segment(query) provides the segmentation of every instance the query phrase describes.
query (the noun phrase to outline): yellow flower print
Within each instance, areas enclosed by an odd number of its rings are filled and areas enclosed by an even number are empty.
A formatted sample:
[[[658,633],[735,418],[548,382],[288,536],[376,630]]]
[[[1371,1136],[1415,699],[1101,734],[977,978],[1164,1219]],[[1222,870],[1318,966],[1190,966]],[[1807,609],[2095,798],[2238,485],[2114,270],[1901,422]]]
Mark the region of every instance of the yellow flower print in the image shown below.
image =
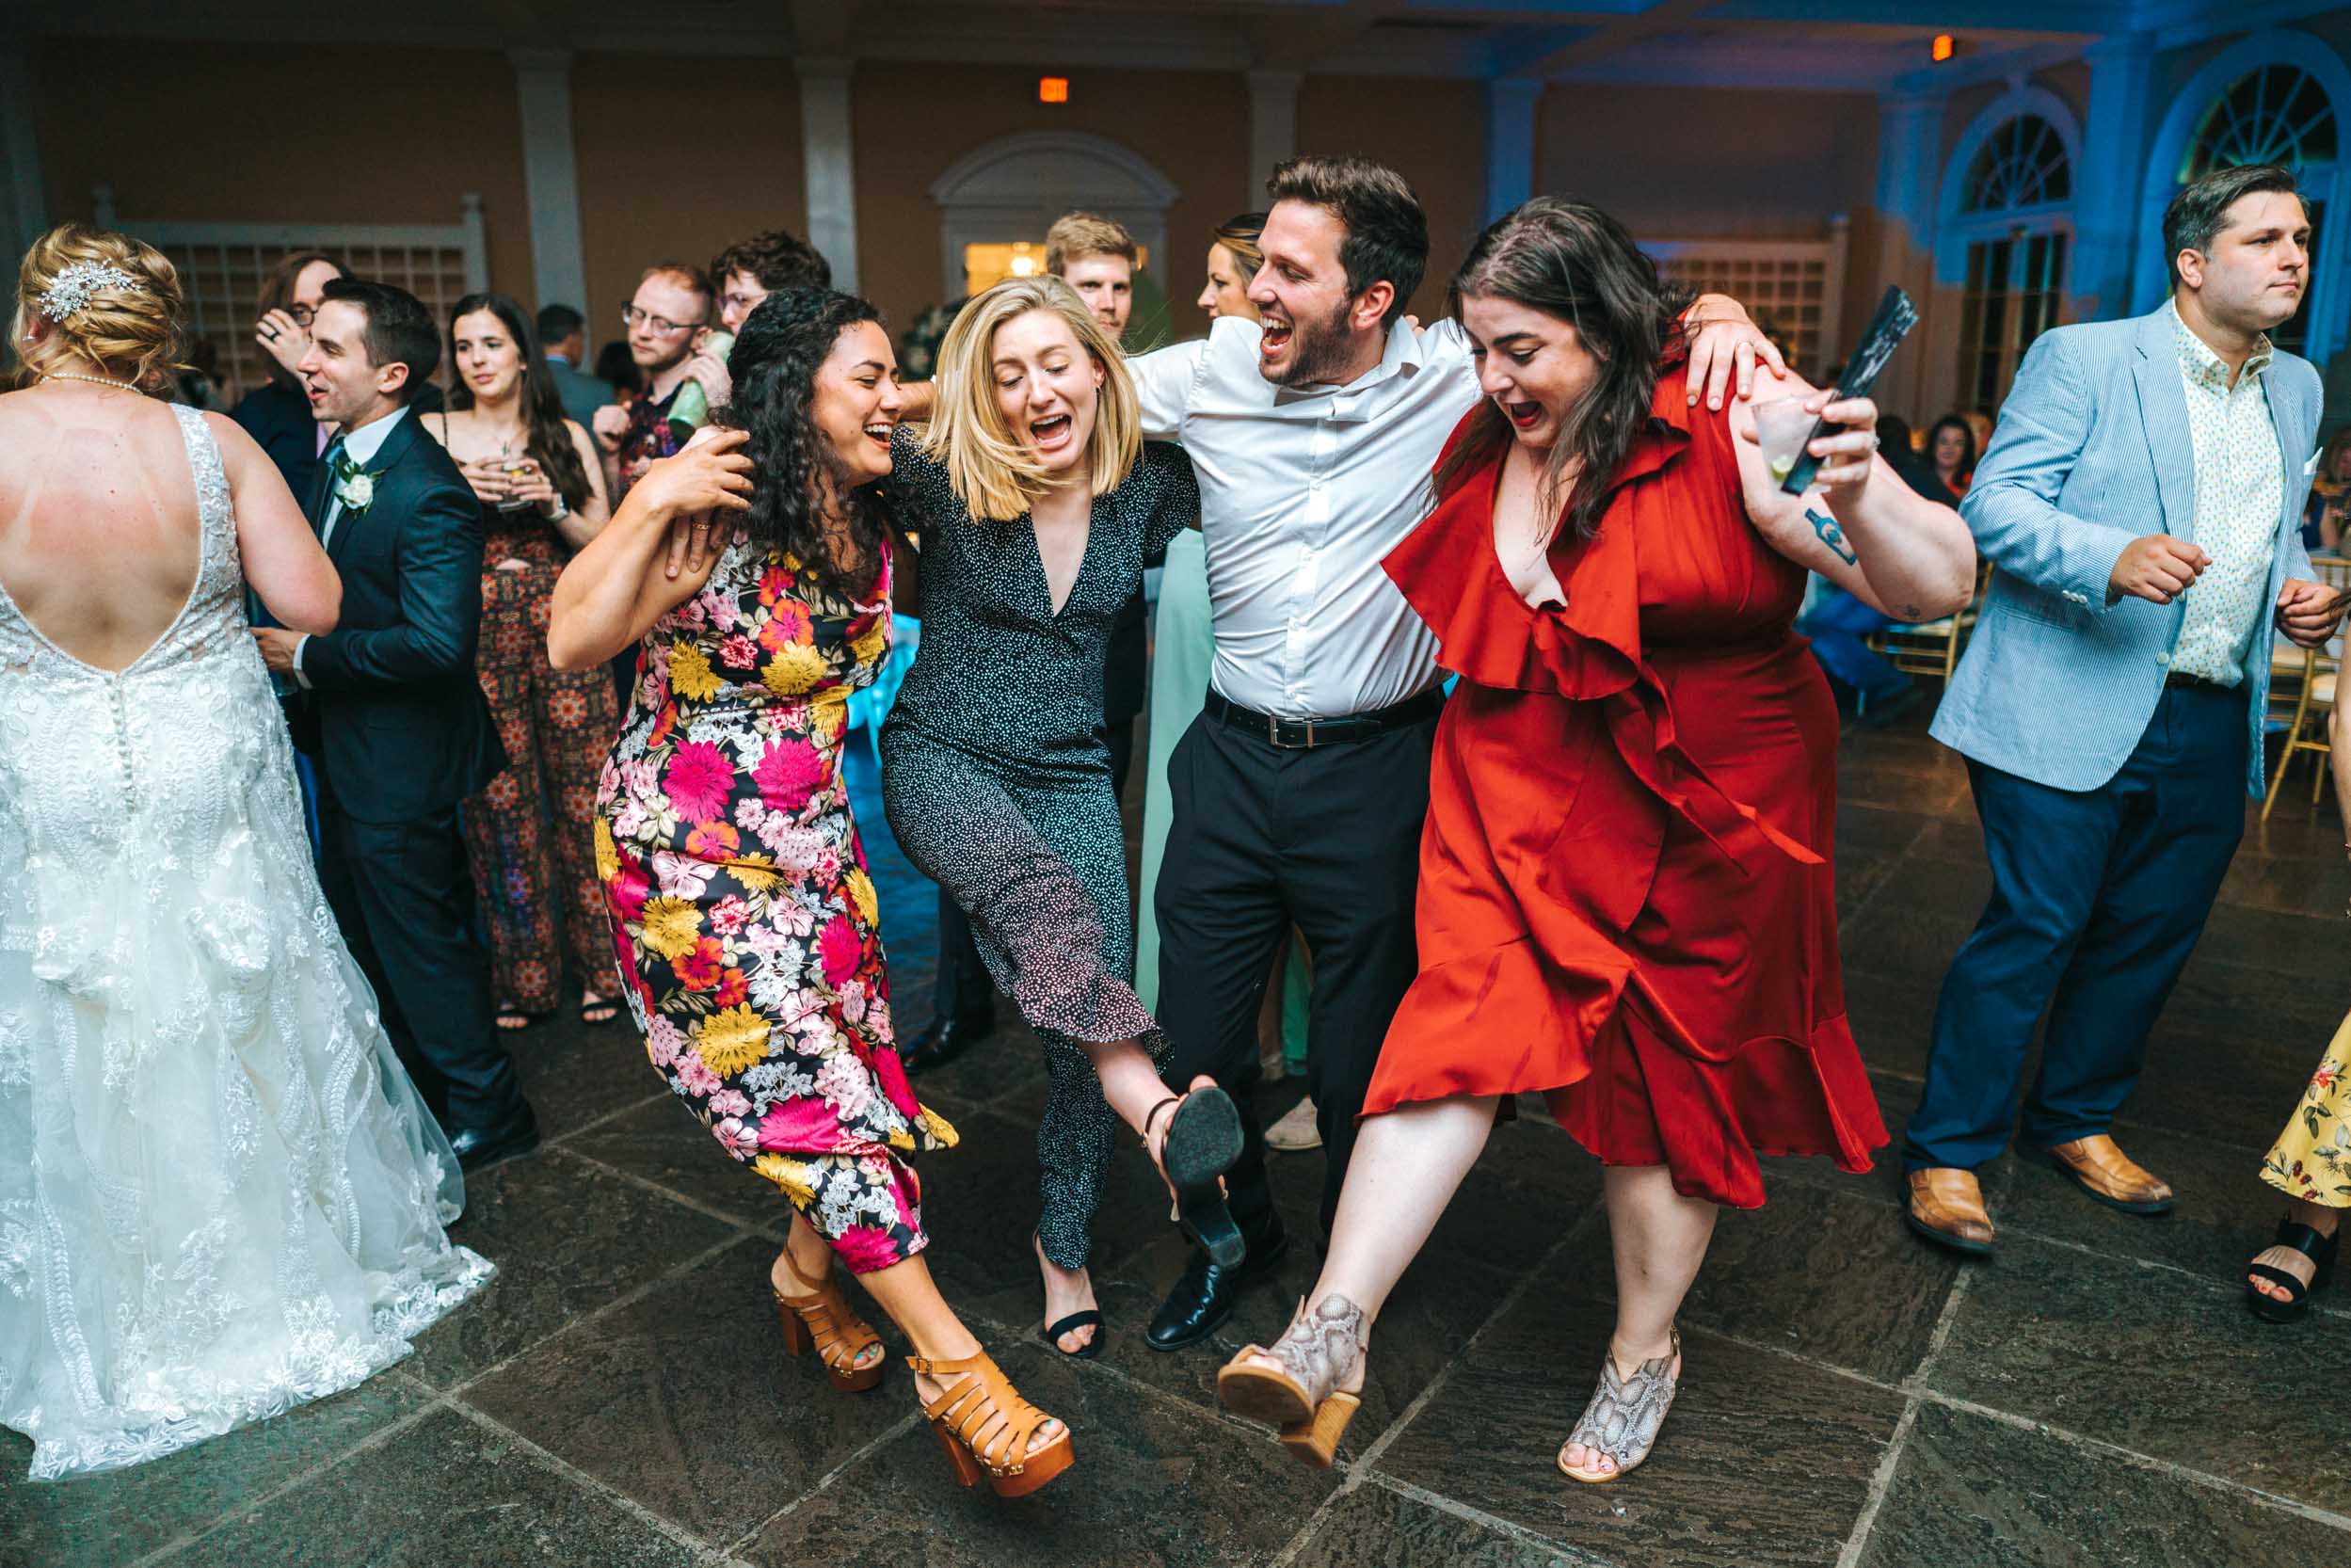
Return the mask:
[[[692,901],[664,894],[646,903],[642,917],[642,942],[665,959],[674,960],[693,951],[700,934],[703,914]]]
[[[724,863],[728,872],[749,892],[763,893],[772,890],[780,879],[780,873],[771,856],[757,854],[729,858]]]
[[[811,1179],[813,1172],[808,1163],[773,1152],[760,1155],[753,1162],[753,1169],[776,1184],[795,1206],[806,1207],[814,1203],[815,1195]]]
[[[886,618],[877,615],[866,632],[847,644],[850,652],[859,664],[872,663],[887,649],[888,639],[888,624]]]
[[[745,1005],[738,1004],[723,1009],[705,1019],[694,1032],[698,1053],[704,1064],[720,1077],[733,1077],[764,1060],[770,1026],[764,1016]]]
[[[815,685],[826,674],[826,661],[824,652],[811,645],[786,644],[772,650],[762,673],[763,683],[773,692],[780,696],[801,696]]]
[[[916,1139],[910,1131],[901,1129],[890,1132],[887,1141],[888,1146],[894,1149],[912,1153],[918,1146]]]
[[[616,851],[608,820],[600,815],[595,819],[593,826],[594,858],[596,873],[600,882],[609,884],[617,873],[618,864]]]
[[[713,672],[703,650],[694,642],[679,640],[672,643],[670,668],[670,683],[674,692],[692,700],[706,701],[717,696],[725,684]]]
[[[838,744],[846,728],[848,691],[836,687],[815,696],[809,710],[809,731],[811,741],[821,749],[830,749]]]
[[[959,1135],[954,1128],[942,1116],[926,1107],[919,1108],[920,1119],[936,1142],[943,1147],[954,1147],[959,1142]]]
[[[875,923],[878,917],[878,904],[876,891],[871,877],[864,871],[853,869],[845,874],[844,881],[848,895],[863,922],[869,925]]]

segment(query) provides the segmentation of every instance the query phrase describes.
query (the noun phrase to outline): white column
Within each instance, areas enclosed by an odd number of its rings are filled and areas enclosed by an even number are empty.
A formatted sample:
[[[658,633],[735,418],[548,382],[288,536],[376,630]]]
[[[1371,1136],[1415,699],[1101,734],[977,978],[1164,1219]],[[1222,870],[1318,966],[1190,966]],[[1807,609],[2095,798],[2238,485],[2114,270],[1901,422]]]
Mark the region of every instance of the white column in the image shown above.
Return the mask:
[[[1941,95],[1900,93],[1880,96],[1879,156],[1876,205],[1889,226],[1888,243],[1905,243],[1912,253],[1929,252],[1932,243],[1944,100]]]
[[[1485,216],[1490,222],[1519,205],[1534,195],[1536,160],[1537,113],[1546,84],[1540,77],[1508,76],[1489,81]]]
[[[30,76],[22,39],[0,32],[0,259],[10,275],[31,243],[49,228],[41,164],[34,120]]]
[[[1302,75],[1295,72],[1254,70],[1246,74],[1250,94],[1250,151],[1243,205],[1246,210],[1260,210],[1265,202],[1265,184],[1276,166],[1296,155],[1296,103]]]
[[[2141,195],[2150,134],[2150,83],[2154,48],[2153,34],[2142,31],[2112,35],[2084,52],[2092,75],[2080,167],[2074,174],[2076,236],[2069,287],[2083,320],[2113,319],[2132,312],[2135,288],[2159,286],[2135,275]]]
[[[802,107],[808,241],[829,262],[835,288],[854,293],[859,284],[851,89],[854,62],[837,58],[802,58],[796,62]]]
[[[508,52],[517,78],[536,303],[563,303],[588,313],[570,88],[572,56],[568,49],[514,48]]]

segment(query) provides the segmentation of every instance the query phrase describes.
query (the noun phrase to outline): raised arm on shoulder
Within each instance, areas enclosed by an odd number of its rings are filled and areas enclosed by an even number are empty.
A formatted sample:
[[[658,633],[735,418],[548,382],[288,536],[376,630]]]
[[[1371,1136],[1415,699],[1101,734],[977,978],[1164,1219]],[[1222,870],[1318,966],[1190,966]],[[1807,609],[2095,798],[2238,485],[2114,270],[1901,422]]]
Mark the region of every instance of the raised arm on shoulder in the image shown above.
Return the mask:
[[[278,468],[243,428],[223,414],[202,415],[218,446],[231,489],[244,577],[274,618],[292,631],[316,635],[333,631],[338,621],[342,585],[338,574]]]
[[[550,661],[558,669],[582,669],[605,661],[641,639],[660,617],[703,587],[732,527],[723,514],[748,509],[751,460],[739,450],[746,439],[744,432],[706,428],[680,454],[650,464],[604,528],[566,566],[553,591],[548,643]],[[673,528],[685,529],[690,544],[682,568],[673,575],[668,568]]]
[[[1866,398],[1837,400],[1790,376],[1805,402],[1836,427],[1812,443],[1822,462],[1815,486],[1800,496],[1788,496],[1771,475],[1756,440],[1752,406],[1735,403],[1731,412],[1742,488],[1750,519],[1775,550],[1899,622],[1918,622],[1958,613],[1973,597],[1976,569],[1975,545],[1956,510],[1920,496],[1877,454],[1876,406]]]

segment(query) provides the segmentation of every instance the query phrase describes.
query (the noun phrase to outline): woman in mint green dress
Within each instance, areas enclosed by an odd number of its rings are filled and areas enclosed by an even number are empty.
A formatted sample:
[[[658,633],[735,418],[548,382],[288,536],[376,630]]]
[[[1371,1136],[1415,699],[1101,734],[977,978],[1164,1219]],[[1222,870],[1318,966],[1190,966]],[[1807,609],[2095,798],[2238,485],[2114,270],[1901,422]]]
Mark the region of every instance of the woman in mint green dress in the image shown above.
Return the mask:
[[[1150,687],[1147,766],[1142,831],[1136,989],[1146,1009],[1157,1010],[1159,934],[1153,912],[1157,880],[1173,816],[1165,768],[1176,743],[1202,709],[1213,658],[1213,626],[1201,534],[1188,529],[1167,547],[1155,619]],[[1244,291],[1263,260],[1256,243],[1264,214],[1240,214],[1215,232],[1208,254],[1207,282],[1197,303],[1212,318],[1225,314],[1258,315]],[[1294,946],[1284,961],[1281,1022],[1284,1058],[1289,1073],[1303,1074],[1309,990],[1307,965]],[[1303,1125],[1305,1137],[1314,1136],[1310,1109]]]

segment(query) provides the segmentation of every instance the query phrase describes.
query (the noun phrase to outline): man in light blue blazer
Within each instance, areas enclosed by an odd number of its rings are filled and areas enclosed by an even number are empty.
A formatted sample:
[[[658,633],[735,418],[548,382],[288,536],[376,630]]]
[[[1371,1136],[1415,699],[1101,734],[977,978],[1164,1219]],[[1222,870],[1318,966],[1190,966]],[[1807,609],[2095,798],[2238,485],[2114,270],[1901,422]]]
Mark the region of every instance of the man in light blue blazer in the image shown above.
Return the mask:
[[[2308,282],[2310,224],[2290,172],[2265,165],[2217,171],[2182,189],[2164,218],[2174,296],[2151,316],[2050,330],[2028,352],[1961,510],[1995,575],[1978,624],[1931,729],[1966,758],[1995,888],[1943,984],[1923,1097],[1905,1136],[1911,1227],[1961,1252],[1989,1253],[1994,1233],[1975,1173],[2007,1147],[2034,1025],[2049,1011],[2043,1065],[2026,1098],[2020,1143],[2042,1152],[2093,1198],[2135,1214],[2168,1211],[2172,1191],[2118,1149],[2108,1129],[2142,1069],[2147,1034],[2198,938],[2244,829],[2243,792],[2260,794],[2272,624],[2306,648],[2323,645],[2341,618],[2329,591],[2311,575],[2298,535],[2321,404],[2320,377],[2307,361],[2275,350],[2266,335],[2298,310]]]

